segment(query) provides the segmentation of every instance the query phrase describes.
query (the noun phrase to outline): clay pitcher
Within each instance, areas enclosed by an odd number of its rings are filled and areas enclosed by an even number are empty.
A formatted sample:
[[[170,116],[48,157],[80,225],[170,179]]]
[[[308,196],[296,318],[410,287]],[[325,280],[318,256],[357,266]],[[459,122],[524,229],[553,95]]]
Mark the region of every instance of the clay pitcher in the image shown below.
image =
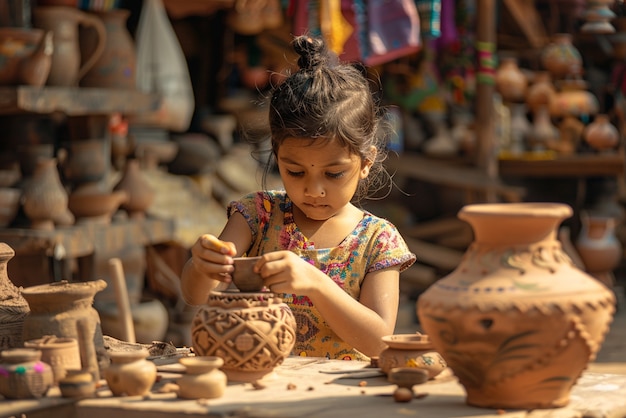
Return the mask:
[[[104,50],[97,60],[95,64],[80,81],[80,85],[84,87],[95,87],[129,89],[136,89],[136,54],[134,41],[125,24],[131,12],[124,9],[115,9],[104,12],[90,12],[104,23],[106,34],[106,40]],[[81,31],[81,51],[86,54],[95,48],[98,40],[94,35],[94,31]]]
[[[105,26],[99,18],[73,7],[57,6],[48,6],[44,7],[36,7],[33,11],[33,26],[53,32],[53,39],[54,51],[52,55],[52,64],[46,85],[55,86],[77,86],[79,81],[94,65],[103,53],[106,39]],[[79,26],[94,28],[96,47],[87,55],[81,55],[79,43]]]

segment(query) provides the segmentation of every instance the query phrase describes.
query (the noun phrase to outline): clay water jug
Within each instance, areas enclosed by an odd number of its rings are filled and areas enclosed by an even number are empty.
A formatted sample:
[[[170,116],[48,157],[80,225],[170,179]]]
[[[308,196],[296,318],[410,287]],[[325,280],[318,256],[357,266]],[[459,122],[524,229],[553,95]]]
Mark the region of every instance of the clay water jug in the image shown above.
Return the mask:
[[[457,268],[450,274],[431,285],[418,299],[417,310],[421,326],[466,390],[466,402],[472,406],[508,409],[529,409],[561,407],[568,404],[571,390],[590,361],[594,360],[612,321],[615,310],[615,296],[611,291],[588,274],[577,268],[563,250],[557,235],[558,225],[573,213],[573,209],[564,203],[500,203],[467,205],[457,215],[472,226],[475,237]]]
[[[129,89],[136,89],[136,58],[135,43],[126,26],[126,22],[131,12],[124,9],[114,9],[109,11],[97,12],[91,12],[94,18],[101,20],[104,24],[106,35],[103,52],[92,67],[79,82],[82,87],[95,87]],[[94,31],[81,31],[81,50],[84,55],[98,47]]]
[[[214,291],[209,295],[207,304],[199,308],[192,321],[191,330],[194,352],[199,356],[219,356],[225,361],[222,369],[226,374],[229,382],[253,382],[270,375],[274,368],[282,363],[291,352],[296,340],[296,323],[293,314],[287,305],[280,298],[268,292],[243,293],[235,290],[222,292]]]
[[[122,204],[122,208],[126,210],[131,218],[140,219],[144,218],[146,212],[154,200],[155,196],[155,191],[145,177],[141,168],[139,160],[135,159],[129,159],[126,163],[122,176],[118,183],[114,187],[114,191],[121,190],[127,193],[128,199]]]
[[[39,158],[34,173],[24,188],[22,205],[24,212],[31,222],[31,229],[49,230],[53,230],[56,224],[74,223],[74,217],[69,210],[68,205],[68,193],[61,182],[57,166],[57,158]]]
[[[0,27],[0,85],[31,85],[39,87],[45,83],[50,71],[53,49],[52,34],[48,31],[35,28]]]
[[[5,349],[21,347],[23,342],[22,337],[23,326],[24,320],[30,309],[27,302],[20,293],[19,289],[14,285],[8,276],[7,269],[7,264],[15,254],[14,250],[7,243],[0,242],[0,351]]]
[[[33,23],[35,27],[53,31],[53,47],[52,62],[49,75],[46,84],[52,86],[77,86],[80,80],[93,66],[103,53],[105,44],[106,36],[104,24],[98,18],[80,10],[76,7],[58,6],[40,6],[33,9]],[[96,46],[87,54],[81,54],[79,43],[79,30],[81,26],[93,29]]]

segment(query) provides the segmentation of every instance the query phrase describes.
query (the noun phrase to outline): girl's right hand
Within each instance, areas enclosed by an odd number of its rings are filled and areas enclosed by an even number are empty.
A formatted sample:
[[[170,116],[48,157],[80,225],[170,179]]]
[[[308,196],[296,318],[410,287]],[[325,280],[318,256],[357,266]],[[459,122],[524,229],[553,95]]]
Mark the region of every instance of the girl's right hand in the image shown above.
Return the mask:
[[[198,238],[191,249],[191,260],[195,269],[199,272],[216,280],[224,282],[231,282],[231,274],[234,270],[232,257],[236,255],[236,248],[234,243],[223,241],[210,234],[204,234]]]

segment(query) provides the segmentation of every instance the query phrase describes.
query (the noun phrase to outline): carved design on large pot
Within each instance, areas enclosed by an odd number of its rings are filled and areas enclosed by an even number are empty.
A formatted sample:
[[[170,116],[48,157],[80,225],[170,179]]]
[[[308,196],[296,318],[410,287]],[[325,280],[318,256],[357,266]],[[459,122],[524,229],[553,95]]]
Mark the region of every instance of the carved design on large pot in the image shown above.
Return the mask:
[[[421,325],[466,390],[468,404],[483,407],[510,408],[551,408],[567,405],[572,388],[589,362],[593,361],[608,331],[614,312],[615,297],[607,288],[578,268],[564,252],[556,236],[558,224],[573,213],[569,205],[522,203],[470,205],[461,210],[458,217],[472,224],[476,237],[458,267],[449,275],[436,282],[419,297],[417,308]]]
[[[268,292],[242,293],[236,291],[216,292],[210,294],[207,304],[199,308],[191,324],[194,351],[200,356],[217,356],[224,359],[223,371],[227,374],[229,381],[252,382],[260,379],[271,373],[275,367],[281,364],[290,353],[295,343],[296,322],[292,312],[284,302],[273,294]]]

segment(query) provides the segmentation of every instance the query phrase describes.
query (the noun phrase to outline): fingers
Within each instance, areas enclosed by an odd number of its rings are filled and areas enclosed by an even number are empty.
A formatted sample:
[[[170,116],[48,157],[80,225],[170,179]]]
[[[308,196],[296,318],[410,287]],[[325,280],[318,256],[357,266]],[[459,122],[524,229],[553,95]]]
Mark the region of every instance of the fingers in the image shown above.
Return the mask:
[[[235,245],[231,242],[222,241],[213,235],[209,234],[204,234],[198,239],[203,247],[223,254],[232,255],[236,254],[236,250]]]

